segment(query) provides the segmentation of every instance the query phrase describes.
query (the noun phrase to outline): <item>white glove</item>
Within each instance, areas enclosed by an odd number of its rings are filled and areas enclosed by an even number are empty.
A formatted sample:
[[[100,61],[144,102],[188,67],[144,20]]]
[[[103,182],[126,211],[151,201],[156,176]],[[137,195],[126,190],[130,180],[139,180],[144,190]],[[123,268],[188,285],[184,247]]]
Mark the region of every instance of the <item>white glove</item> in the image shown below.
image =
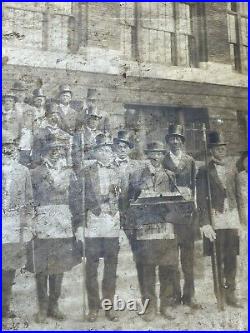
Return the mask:
[[[206,237],[212,242],[216,239],[216,233],[213,229],[211,225],[207,224],[208,225],[205,225],[201,227],[201,231],[204,235]]]
[[[83,228],[81,225],[80,228],[79,226],[75,233],[76,240],[78,241],[82,241],[82,242],[84,241]]]

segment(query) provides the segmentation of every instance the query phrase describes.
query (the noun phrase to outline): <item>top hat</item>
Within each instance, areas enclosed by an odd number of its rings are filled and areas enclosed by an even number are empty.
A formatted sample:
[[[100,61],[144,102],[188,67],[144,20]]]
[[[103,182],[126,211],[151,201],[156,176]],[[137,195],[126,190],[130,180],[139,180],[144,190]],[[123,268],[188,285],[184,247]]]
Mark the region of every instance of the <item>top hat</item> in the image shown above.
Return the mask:
[[[73,96],[72,90],[70,85],[66,84],[61,84],[59,87],[59,97],[62,93],[66,92],[70,92],[72,97],[72,94]]]
[[[18,98],[13,94],[9,92],[3,95],[3,102],[6,98],[10,98],[14,99],[15,102],[19,101],[18,100]]]
[[[170,124],[168,129],[168,133],[165,137],[166,142],[168,142],[169,138],[175,136],[177,136],[181,138],[183,142],[185,141],[184,132],[184,127],[182,125],[178,124]]]
[[[27,89],[22,81],[16,81],[15,83],[14,81],[13,88],[12,86],[11,91],[26,91]]]
[[[168,142],[169,138],[175,136],[177,136],[181,138],[183,142],[185,141],[184,132],[184,127],[182,125],[178,124],[170,124],[168,129],[168,133],[165,137],[166,142]]]
[[[89,106],[87,108],[86,106],[85,113],[85,118],[87,119],[92,117],[100,119],[102,118],[102,116],[99,111],[97,107]]]
[[[113,139],[113,143],[115,144],[119,144],[117,143],[122,142],[128,145],[131,150],[134,146],[130,140],[130,134],[125,130],[120,130],[119,132],[118,130],[117,137]]]
[[[98,149],[99,147],[106,146],[111,146],[112,144],[110,137],[106,134],[105,133],[101,133],[97,135],[95,139],[96,141],[96,145],[92,148],[94,149]]]
[[[96,100],[97,94],[97,90],[93,88],[89,88],[87,91],[87,94],[86,99],[89,100]]]
[[[208,134],[208,147],[211,148],[217,146],[226,145],[226,144],[222,135],[222,134],[217,131],[210,131]]]
[[[33,90],[33,98],[42,97],[46,97],[42,89],[40,88]]]
[[[143,151],[146,153],[155,152],[166,152],[166,150],[165,146],[162,142],[158,141],[153,141],[155,142],[151,142],[147,144],[147,148]]]

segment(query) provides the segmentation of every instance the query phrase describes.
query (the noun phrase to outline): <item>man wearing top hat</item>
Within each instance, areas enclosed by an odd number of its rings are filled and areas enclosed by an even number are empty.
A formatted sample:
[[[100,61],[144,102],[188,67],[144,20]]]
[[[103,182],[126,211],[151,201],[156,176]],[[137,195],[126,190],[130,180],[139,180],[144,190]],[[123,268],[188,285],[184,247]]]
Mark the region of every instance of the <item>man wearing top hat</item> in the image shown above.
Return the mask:
[[[175,192],[179,192],[182,196],[188,200],[195,200],[196,194],[195,196],[196,188],[195,189],[196,171],[195,162],[192,157],[185,153],[184,148],[185,139],[183,126],[178,124],[171,124],[168,129],[168,133],[165,138],[166,142],[169,147],[169,151],[165,155],[163,162],[163,165],[169,177],[171,190]],[[181,294],[180,277],[179,273],[177,279],[178,280],[176,294],[176,304],[182,303],[193,308],[198,308],[199,306],[194,297],[194,251],[195,229],[194,223],[187,225],[179,224],[175,226],[175,231],[177,235],[178,246],[180,251],[181,266],[184,277],[184,284],[183,291]]]
[[[157,209],[153,209],[151,214],[147,212],[143,219],[146,222],[139,228],[134,224],[134,234],[135,234],[133,247],[134,259],[142,272],[141,281],[142,285],[141,290],[143,302],[149,298],[149,305],[143,319],[147,321],[153,320],[157,311],[156,280],[156,268],[159,267],[160,294],[159,293],[160,303],[160,313],[164,318],[169,320],[174,319],[168,308],[173,305],[173,300],[175,296],[175,284],[176,272],[178,269],[178,254],[176,237],[175,237],[173,224],[168,223],[161,214],[158,214]],[[170,185],[169,178],[162,165],[162,161],[165,151],[165,147],[162,142],[155,141],[148,144],[145,153],[149,162],[143,171],[141,181],[131,184],[131,189],[134,195],[133,199],[144,198],[150,197],[151,198],[165,196],[170,192]],[[134,221],[135,224],[140,221]]]
[[[29,170],[18,162],[17,154],[18,146],[18,132],[14,139],[13,133],[3,132],[2,141],[3,147],[2,164],[2,314],[4,318],[12,318],[16,316],[10,309],[11,293],[15,278],[16,270],[24,267],[26,260],[26,246],[32,237],[33,198],[31,180]]]
[[[85,198],[86,220],[85,238],[86,246],[86,284],[89,309],[88,320],[92,322],[96,321],[101,303],[99,296],[99,288],[97,276],[98,272],[99,259],[104,257],[104,273],[102,283],[102,299],[109,299],[112,304],[115,293],[116,283],[116,275],[119,247],[120,221],[118,206],[118,202],[120,190],[120,178],[114,163],[114,154],[112,150],[112,144],[111,140],[107,134],[99,134],[96,138],[96,144],[91,153],[91,160],[86,162],[85,171]],[[104,313],[108,320],[115,321],[119,320],[116,313],[112,308]]]
[[[32,101],[35,108],[35,111],[33,117],[33,132],[40,128],[44,128],[47,126],[48,126],[47,114],[46,103],[46,96],[42,88],[38,88],[33,90],[33,101]]]
[[[136,183],[138,187],[143,171],[145,167],[145,163],[141,163],[135,160],[132,160],[129,156],[133,145],[130,139],[130,133],[125,130],[118,130],[117,137],[113,139],[113,150],[116,155],[115,160],[115,164],[121,177],[121,191],[119,197],[119,208],[121,227],[125,233],[129,241],[130,246],[134,255],[135,252],[135,239],[134,227],[133,223],[129,220],[128,212],[130,205],[130,201],[134,196],[134,187]],[[140,262],[135,261],[136,267],[139,287],[142,294],[142,277],[143,275],[142,266]]]
[[[77,245],[75,236],[80,217],[79,211],[78,198],[76,193],[77,185],[77,180],[75,175],[68,166],[66,156],[68,147],[46,129],[41,129],[42,133],[37,141],[40,143],[41,161],[32,171],[32,181],[34,197],[35,213],[35,221],[34,226],[36,238],[34,240],[33,247],[29,248],[27,269],[35,274],[38,303],[38,311],[35,316],[35,320],[39,323],[45,323],[47,316],[58,320],[65,320],[65,315],[59,310],[59,303],[64,272],[68,271],[81,262],[81,253]],[[49,283],[49,289],[46,287]]]
[[[239,236],[240,222],[237,207],[236,174],[235,166],[231,163],[227,163],[226,156],[226,144],[219,132],[215,131],[211,131],[208,135],[208,147],[211,153],[211,158],[208,164],[208,170],[205,166],[200,168],[197,175],[197,203],[201,228],[204,235],[204,255],[211,255],[211,242],[215,242],[217,248],[219,276],[224,280],[219,282],[224,286],[225,301],[229,306],[241,308],[242,306],[235,293],[236,285],[237,261],[237,255],[239,255]],[[207,173],[209,174],[210,187],[211,191],[211,201],[214,226],[210,225],[207,197],[208,196]]]

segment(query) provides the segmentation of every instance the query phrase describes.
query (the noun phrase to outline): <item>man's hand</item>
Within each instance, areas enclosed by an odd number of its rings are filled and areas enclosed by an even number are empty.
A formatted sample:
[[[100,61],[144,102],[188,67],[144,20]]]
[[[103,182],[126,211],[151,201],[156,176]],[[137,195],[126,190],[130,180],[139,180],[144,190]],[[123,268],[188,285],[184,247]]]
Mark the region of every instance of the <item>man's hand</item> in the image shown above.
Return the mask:
[[[82,241],[83,243],[84,239],[83,228],[81,225],[80,228],[79,226],[75,233],[76,241]]]
[[[204,235],[206,237],[212,242],[216,239],[216,233],[213,229],[211,225],[207,224],[208,225],[205,225],[201,227],[201,231]]]

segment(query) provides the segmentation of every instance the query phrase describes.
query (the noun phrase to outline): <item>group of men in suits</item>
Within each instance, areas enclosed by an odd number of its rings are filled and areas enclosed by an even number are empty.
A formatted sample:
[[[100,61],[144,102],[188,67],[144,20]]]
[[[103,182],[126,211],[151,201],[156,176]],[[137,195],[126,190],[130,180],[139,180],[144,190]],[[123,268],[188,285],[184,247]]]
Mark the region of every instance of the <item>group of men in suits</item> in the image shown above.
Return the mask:
[[[174,319],[171,308],[180,304],[187,305],[196,310],[201,307],[195,298],[194,271],[194,243],[200,227],[207,242],[215,241],[221,253],[219,265],[224,277],[222,283],[225,287],[227,304],[237,307],[242,306],[235,295],[236,262],[239,246],[239,225],[234,169],[230,172],[225,164],[226,144],[217,131],[208,134],[211,157],[208,169],[204,167],[197,172],[194,159],[185,152],[185,138],[183,125],[171,124],[165,136],[166,146],[158,141],[148,143],[145,149],[145,158],[141,160],[132,159],[133,144],[127,130],[119,130],[114,138],[97,127],[102,117],[91,97],[87,100],[81,113],[71,107],[73,93],[69,85],[60,85],[57,103],[48,103],[42,89],[34,90],[31,104],[24,99],[25,88],[18,82],[8,94],[4,95],[3,120],[3,306],[3,315],[10,318],[14,315],[10,310],[10,297],[16,269],[24,266],[35,275],[37,289],[38,309],[35,318],[38,323],[45,323],[48,316],[62,321],[66,317],[58,307],[64,273],[86,258],[86,286],[89,310],[88,319],[91,323],[97,320],[102,301],[99,296],[98,275],[99,258],[104,258],[104,271],[102,285],[102,299],[113,300],[115,293],[120,230],[123,229],[128,238],[136,267],[142,300],[149,299],[149,305],[142,319],[152,321],[157,310],[156,279],[156,268],[159,267],[160,292],[160,314],[168,320]],[[177,194],[183,199],[194,202],[194,209],[189,218],[189,223],[173,224],[155,211],[143,217],[144,223],[140,224],[131,214],[131,204],[142,198],[163,196],[170,193]],[[211,227],[208,218],[206,173],[210,174],[212,203],[216,224]],[[112,308],[104,313],[109,321],[118,321],[117,312]],[[179,267],[179,256],[185,284],[182,291]],[[199,219],[195,218],[197,206]]]

